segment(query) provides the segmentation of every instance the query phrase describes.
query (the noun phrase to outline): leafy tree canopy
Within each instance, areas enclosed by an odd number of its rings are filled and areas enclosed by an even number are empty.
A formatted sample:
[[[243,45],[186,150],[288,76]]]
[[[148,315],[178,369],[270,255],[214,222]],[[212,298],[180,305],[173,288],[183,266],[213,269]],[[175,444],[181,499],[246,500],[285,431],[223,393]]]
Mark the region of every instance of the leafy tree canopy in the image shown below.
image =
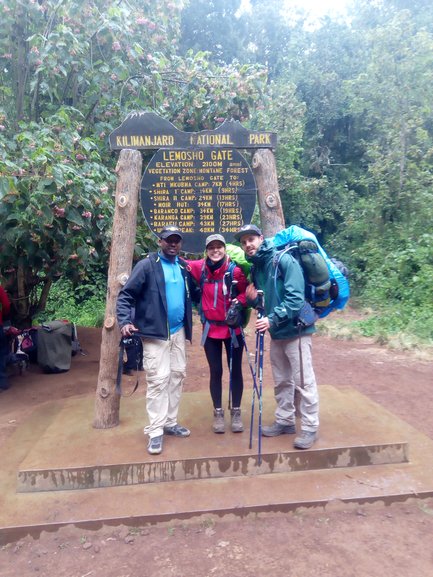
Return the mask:
[[[95,0],[88,2],[51,0],[23,2],[13,0],[0,5],[1,28],[0,33],[0,185],[1,239],[0,268],[14,303],[18,321],[27,322],[44,307],[51,284],[66,273],[76,285],[85,280],[94,268],[106,267],[110,238],[115,159],[108,150],[107,136],[131,110],[153,110],[175,123],[181,129],[196,130],[213,127],[227,117],[246,121],[259,101],[267,78],[264,70],[252,65],[235,65],[219,66],[210,62],[205,52],[188,52],[183,58],[177,54],[179,37],[181,4],[164,0],[154,3]]]

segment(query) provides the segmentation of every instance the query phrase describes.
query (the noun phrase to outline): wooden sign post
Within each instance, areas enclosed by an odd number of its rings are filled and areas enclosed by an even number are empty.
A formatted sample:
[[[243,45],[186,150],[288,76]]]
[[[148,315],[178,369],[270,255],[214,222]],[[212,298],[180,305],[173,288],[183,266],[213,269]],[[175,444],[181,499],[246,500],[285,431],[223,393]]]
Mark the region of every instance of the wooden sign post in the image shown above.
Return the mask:
[[[260,149],[255,152],[252,162],[253,171],[257,186],[257,194],[261,226],[264,237],[272,237],[279,231],[285,228],[285,223],[281,200],[279,193],[275,158],[273,152],[268,149]]]
[[[135,242],[137,213],[142,167],[142,157],[139,151],[126,149],[121,151],[116,168],[118,179],[115,198],[115,205],[109,266],[105,316],[102,337],[99,370],[95,404],[94,427],[103,429],[117,426],[119,422],[119,415],[120,397],[116,391],[116,380],[118,364],[120,333],[116,318],[116,307],[117,299],[120,289],[126,282],[131,272]]]

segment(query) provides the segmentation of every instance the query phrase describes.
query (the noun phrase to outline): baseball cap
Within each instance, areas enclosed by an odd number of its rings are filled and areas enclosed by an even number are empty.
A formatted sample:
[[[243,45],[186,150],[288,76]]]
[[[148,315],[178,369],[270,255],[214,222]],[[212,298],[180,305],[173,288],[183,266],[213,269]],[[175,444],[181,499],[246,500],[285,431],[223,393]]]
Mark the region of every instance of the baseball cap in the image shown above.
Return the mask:
[[[224,238],[221,234],[210,234],[206,239],[205,244],[206,248],[210,243],[214,241],[218,241],[226,245],[226,242]]]
[[[240,228],[238,232],[234,235],[237,240],[240,241],[241,237],[245,235],[251,234],[253,235],[262,236],[262,232],[256,225],[252,224],[245,224]]]
[[[170,236],[175,235],[179,236],[182,240],[183,236],[181,230],[177,226],[171,225],[170,226],[166,226],[160,231],[159,236],[160,239],[166,239]]]

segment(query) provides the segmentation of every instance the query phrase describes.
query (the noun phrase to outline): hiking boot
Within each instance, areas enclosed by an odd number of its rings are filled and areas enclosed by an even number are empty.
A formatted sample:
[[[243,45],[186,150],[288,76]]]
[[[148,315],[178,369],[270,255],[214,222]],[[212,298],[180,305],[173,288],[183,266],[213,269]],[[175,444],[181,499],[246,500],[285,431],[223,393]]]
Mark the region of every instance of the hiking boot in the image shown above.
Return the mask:
[[[295,425],[286,425],[276,422],[271,425],[262,427],[262,436],[271,437],[278,436],[282,434],[295,434],[296,432]]]
[[[163,437],[161,434],[160,436],[154,437],[149,439],[148,445],[147,447],[148,453],[153,455],[156,454],[160,454],[162,451],[163,441]]]
[[[164,434],[171,436],[182,437],[187,437],[191,435],[190,430],[185,427],[184,427],[177,424],[176,425],[169,427],[164,427]]]
[[[221,408],[217,408],[219,409],[214,409],[214,418],[212,428],[213,432],[219,434],[225,433],[225,431],[224,410]]]
[[[239,408],[232,408],[231,411],[231,431],[234,433],[243,432],[244,429],[243,424],[241,418],[241,409]]]
[[[298,449],[307,449],[311,448],[314,443],[317,439],[318,435],[317,431],[301,431],[300,435],[294,439],[294,447]]]

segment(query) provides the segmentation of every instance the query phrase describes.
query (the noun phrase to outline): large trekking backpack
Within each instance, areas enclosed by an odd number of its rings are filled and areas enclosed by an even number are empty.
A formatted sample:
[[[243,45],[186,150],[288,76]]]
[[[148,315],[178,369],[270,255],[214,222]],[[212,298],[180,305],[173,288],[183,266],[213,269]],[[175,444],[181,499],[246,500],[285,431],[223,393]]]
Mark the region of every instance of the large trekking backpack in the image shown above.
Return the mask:
[[[44,323],[39,327],[38,332],[37,361],[39,365],[45,373],[59,373],[68,371],[70,369],[72,353],[72,342],[74,330],[72,324],[67,321],[55,320],[55,321]]]
[[[347,271],[346,267],[338,267],[335,260],[329,258],[313,233],[296,225],[292,226],[280,231],[271,239],[274,245],[279,249],[274,260],[274,283],[276,288],[276,279],[280,273],[279,266],[282,255],[289,251],[300,264],[304,275],[305,285],[305,297],[321,319],[325,317],[334,310],[344,308],[350,298],[350,289],[347,277],[341,270]]]

